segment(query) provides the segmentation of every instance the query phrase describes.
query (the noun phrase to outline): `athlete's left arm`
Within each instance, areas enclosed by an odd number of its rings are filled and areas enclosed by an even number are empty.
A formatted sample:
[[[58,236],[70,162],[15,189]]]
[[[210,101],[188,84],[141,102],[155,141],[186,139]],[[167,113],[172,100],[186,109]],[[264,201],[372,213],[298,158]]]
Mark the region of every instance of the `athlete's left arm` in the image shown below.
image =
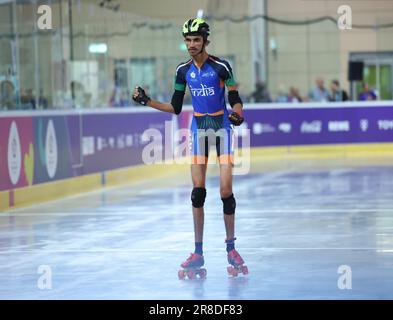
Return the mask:
[[[234,111],[229,115],[229,119],[232,124],[236,126],[240,125],[244,122],[243,113],[243,104],[238,92],[237,87],[238,87],[231,67],[227,61],[223,61],[226,67],[222,69],[221,76],[224,81],[226,86],[228,90],[228,101]]]
[[[228,92],[228,100],[234,112],[238,113],[239,115],[243,117],[243,104],[238,92],[237,87],[238,86],[227,86]]]
[[[228,117],[228,118],[233,125],[238,126],[242,124],[244,120],[243,113],[243,104],[241,99],[237,90],[237,86],[233,85],[227,85],[228,91],[228,100],[233,110],[233,111]]]

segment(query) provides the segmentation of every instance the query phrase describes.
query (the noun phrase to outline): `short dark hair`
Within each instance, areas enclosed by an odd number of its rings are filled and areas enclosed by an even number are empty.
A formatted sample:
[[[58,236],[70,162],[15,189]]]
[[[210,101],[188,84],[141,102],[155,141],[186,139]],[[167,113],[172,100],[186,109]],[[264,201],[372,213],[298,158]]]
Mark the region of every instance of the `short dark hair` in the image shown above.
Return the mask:
[[[340,84],[338,80],[334,79],[333,81],[332,79],[332,83],[339,87],[340,87]]]

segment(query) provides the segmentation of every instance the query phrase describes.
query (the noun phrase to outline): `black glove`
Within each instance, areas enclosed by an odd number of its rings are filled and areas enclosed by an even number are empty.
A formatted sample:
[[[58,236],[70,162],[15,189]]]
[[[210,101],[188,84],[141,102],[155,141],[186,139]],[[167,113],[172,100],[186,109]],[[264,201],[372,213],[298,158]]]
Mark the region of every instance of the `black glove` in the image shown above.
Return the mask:
[[[229,121],[230,121],[233,125],[238,126],[242,124],[244,120],[245,119],[238,114],[239,113],[233,112],[228,116]]]
[[[140,87],[137,87],[138,95],[135,97],[133,94],[133,100],[140,104],[145,106],[151,99],[149,96],[147,96],[144,89]]]

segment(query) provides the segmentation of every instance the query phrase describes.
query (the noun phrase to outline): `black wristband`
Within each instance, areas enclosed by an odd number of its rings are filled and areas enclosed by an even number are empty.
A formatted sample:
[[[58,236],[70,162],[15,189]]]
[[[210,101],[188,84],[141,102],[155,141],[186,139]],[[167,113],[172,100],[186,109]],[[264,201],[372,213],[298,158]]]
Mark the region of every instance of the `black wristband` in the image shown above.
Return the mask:
[[[232,108],[234,107],[234,105],[238,103],[243,104],[241,99],[237,90],[232,90],[228,92],[228,100]]]

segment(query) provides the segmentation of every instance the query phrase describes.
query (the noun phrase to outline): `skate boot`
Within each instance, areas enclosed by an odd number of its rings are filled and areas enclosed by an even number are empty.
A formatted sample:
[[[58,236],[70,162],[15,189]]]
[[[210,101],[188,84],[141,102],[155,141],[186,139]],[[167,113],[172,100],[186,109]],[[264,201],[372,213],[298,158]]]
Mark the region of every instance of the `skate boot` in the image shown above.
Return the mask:
[[[244,275],[248,274],[248,267],[244,265],[244,261],[238,252],[234,249],[228,252],[228,263],[231,265],[227,267],[228,274],[234,277],[236,277],[239,273],[243,273]]]
[[[178,271],[178,276],[180,280],[185,279],[187,276],[189,279],[193,279],[198,277],[202,279],[204,279],[205,278],[207,273],[206,269],[202,268],[201,268],[204,264],[204,260],[203,256],[196,253],[191,253],[190,257],[180,265],[183,269]]]

